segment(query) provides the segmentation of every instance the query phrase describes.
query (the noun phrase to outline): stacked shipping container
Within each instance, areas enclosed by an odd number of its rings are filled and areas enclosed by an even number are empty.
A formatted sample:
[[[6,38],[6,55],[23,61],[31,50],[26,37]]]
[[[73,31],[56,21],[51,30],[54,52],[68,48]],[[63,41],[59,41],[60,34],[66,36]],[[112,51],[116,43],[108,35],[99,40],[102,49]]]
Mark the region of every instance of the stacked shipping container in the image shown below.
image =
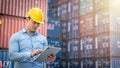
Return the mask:
[[[34,8],[32,7],[37,7],[41,9],[42,9],[42,10],[44,14],[44,19],[46,20],[45,24],[40,25],[39,29],[37,31],[41,33],[42,35],[47,36],[46,32],[47,32],[46,26],[47,28],[47,22],[46,24],[47,20],[47,0],[28,0],[30,1],[26,0],[0,0],[0,20],[2,24],[0,24],[0,61],[2,61],[2,64],[3,68],[7,68],[9,67],[5,67],[9,64],[11,64],[11,68],[13,68],[14,64],[13,66],[13,62],[11,62],[7,59],[9,58],[8,55],[8,42],[11,35],[20,30],[24,27],[25,27],[25,25],[27,22],[25,18],[28,15],[26,15],[29,9]]]
[[[61,36],[60,23],[58,19],[58,11],[57,4],[57,0],[49,0],[48,5],[48,19],[47,30],[48,44],[49,46],[53,47],[57,47],[61,48]],[[61,68],[61,53],[62,49],[56,56],[56,59],[54,63],[52,64],[47,63],[47,66],[45,67],[50,68]]]
[[[58,18],[61,24],[61,28],[62,44],[62,62],[65,62],[61,65],[64,66],[61,68],[79,68],[79,36],[80,38],[79,33],[80,35],[79,26],[79,20],[80,22],[79,17],[79,0],[58,0]]]
[[[119,0],[115,0],[114,2],[111,0],[58,0],[58,18],[61,24],[62,48],[62,62],[64,62],[64,67],[69,68],[75,67],[79,68],[115,68],[120,67],[119,62],[120,54],[118,53],[120,49],[119,50],[120,38],[120,32],[119,30],[120,26],[119,21],[120,23],[120,11],[118,6]],[[115,6],[117,3],[117,7]],[[78,67],[77,66],[77,64],[79,64]],[[74,63],[74,64],[71,63],[75,62]]]

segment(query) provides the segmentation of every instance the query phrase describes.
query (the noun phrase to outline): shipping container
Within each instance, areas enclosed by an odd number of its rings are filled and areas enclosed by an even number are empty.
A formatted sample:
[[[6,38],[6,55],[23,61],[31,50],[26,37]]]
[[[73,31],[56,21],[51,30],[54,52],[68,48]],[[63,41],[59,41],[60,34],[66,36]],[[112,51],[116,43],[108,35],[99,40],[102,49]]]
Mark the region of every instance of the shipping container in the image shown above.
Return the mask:
[[[94,18],[93,14],[88,14],[84,16],[81,16],[80,18],[80,22],[79,26],[80,30],[79,28],[81,38],[82,36],[93,35],[94,33]]]
[[[80,68],[79,65],[79,61],[77,60],[68,60],[68,68]]]
[[[58,16],[59,20],[66,21],[67,21],[68,17],[67,19],[68,15],[67,17],[68,13],[68,2],[65,2],[59,5],[58,6]]]
[[[58,18],[58,9],[55,5],[55,7],[52,7],[51,10],[51,17],[56,18]]]
[[[120,10],[111,10],[110,13],[110,31],[116,33],[120,33],[120,29],[119,31],[120,27],[120,12],[119,14]]]
[[[27,24],[27,20],[22,18],[13,17],[7,16],[0,16],[0,20],[2,21],[2,24],[0,24],[0,48],[6,48],[4,49],[8,48],[8,42],[10,38],[10,36],[16,32],[17,32],[23,28],[24,27],[25,27],[26,22]],[[41,33],[41,34],[46,36],[46,31],[47,27],[46,29],[46,24],[41,24],[39,28],[36,30]]]
[[[2,67],[5,68],[9,68],[6,66],[9,66],[9,59],[8,54],[8,50],[0,50],[0,61],[2,61]]]
[[[68,50],[67,43],[68,45],[67,41],[62,41],[62,59],[68,59],[68,51],[67,48]]]
[[[111,45],[110,42],[114,42],[115,40],[114,41],[110,41],[110,39],[113,39],[109,37],[111,36],[108,34],[99,34],[101,35],[96,35],[95,38],[95,56],[98,57],[103,57],[110,56],[110,45],[113,46],[115,45]],[[111,53],[113,51],[112,47],[111,49]]]
[[[48,38],[48,46],[55,47],[62,48],[61,44],[61,40],[60,39],[52,38]],[[57,52],[56,58],[61,58],[61,50],[58,54]]]
[[[108,23],[104,23],[106,24],[96,25],[94,30],[96,35],[99,34],[108,33],[112,30],[109,29],[112,28],[114,26],[116,25],[112,25],[112,27],[109,26],[111,25]]]
[[[22,17],[26,17],[27,15],[28,10],[34,7],[38,7],[38,8],[42,9],[42,12],[43,10],[45,21],[47,18],[47,2],[49,1],[45,0],[28,0],[30,1],[26,0],[0,0],[0,4],[1,2],[0,7],[0,14],[7,15],[18,16]]]
[[[119,57],[120,56],[119,52],[120,48],[120,35],[116,34],[110,34],[112,35],[106,34],[99,34],[101,35],[96,35],[95,40],[95,51],[96,49],[95,54],[96,57],[100,57],[103,56],[101,57],[110,56],[115,56]]]
[[[57,6],[58,4],[58,0],[48,0],[48,3],[52,4],[52,6]]]
[[[68,68],[68,62],[66,61],[61,61],[61,68]]]
[[[69,16],[69,21],[72,17],[73,18],[78,17],[80,15],[79,12],[79,0],[70,0],[68,3],[68,13],[71,13],[67,15],[71,15],[71,18]]]
[[[50,64],[52,63],[47,63],[46,66],[46,68],[61,68],[61,60],[59,59],[57,59],[53,62],[55,63]]]
[[[95,61],[95,68],[112,68],[111,66],[113,65],[111,62],[112,59],[110,60],[110,58],[98,58],[98,59],[96,59],[96,61]],[[114,68],[114,67],[113,68]]]
[[[112,0],[94,0],[95,8],[94,6],[95,10],[96,11],[104,9],[109,8],[109,2]]]
[[[68,1],[69,0],[58,0],[58,5]]]
[[[81,37],[80,40],[80,56],[81,58],[85,58],[86,57],[87,58],[94,57],[94,37],[92,36],[84,36],[86,37]]]
[[[60,21],[57,19],[48,17],[50,18],[48,18],[47,31],[47,36],[50,37],[57,38],[61,38],[61,32]]]
[[[48,3],[47,14],[48,17],[51,17],[52,15],[52,4],[50,3]]]
[[[60,21],[61,23],[61,33],[62,39],[67,39],[68,37],[68,31],[67,27],[68,29],[68,25],[67,21]]]
[[[93,1],[95,0],[80,0],[80,10],[79,8],[80,12],[80,15],[84,15],[93,11],[94,10],[93,6],[94,8],[93,4],[94,2]]]
[[[79,50],[78,47],[79,49],[79,40],[77,39],[72,39],[68,41],[68,46],[67,44],[68,48],[67,46],[68,54],[68,59],[74,59],[79,57],[79,52],[78,54]]]
[[[106,33],[110,32],[113,33],[120,33],[119,29],[120,27],[119,21],[120,15],[119,11],[120,11],[120,10],[113,10],[111,9],[112,10],[105,9],[103,10],[97,11],[95,14],[95,34]]]
[[[80,67],[81,68],[96,68],[95,65],[95,60],[91,59],[81,59],[79,63]]]
[[[95,15],[95,25],[103,24],[110,23],[110,19],[109,14],[110,14],[108,9],[103,9],[105,10],[102,10],[95,12],[94,17]]]
[[[120,68],[120,58],[113,58],[112,61],[112,68]]]
[[[120,57],[120,52],[119,54],[120,50],[120,35],[116,35],[112,34],[114,35],[110,35],[110,40],[111,50],[112,54],[111,52],[112,56],[115,56]]]
[[[70,20],[69,19],[68,26],[68,37],[69,39],[74,38],[79,38],[79,19],[78,18],[74,18]],[[67,28],[67,27],[66,26],[66,28]]]

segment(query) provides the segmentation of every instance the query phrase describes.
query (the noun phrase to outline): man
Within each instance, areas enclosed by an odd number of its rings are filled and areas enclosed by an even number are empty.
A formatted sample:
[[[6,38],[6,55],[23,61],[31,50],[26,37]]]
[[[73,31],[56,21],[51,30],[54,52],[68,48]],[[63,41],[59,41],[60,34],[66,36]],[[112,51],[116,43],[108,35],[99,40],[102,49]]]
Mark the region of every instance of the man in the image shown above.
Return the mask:
[[[44,22],[43,15],[42,11],[38,8],[31,8],[33,9],[29,10],[28,15],[29,17],[27,19],[27,23],[26,27],[21,30],[18,32],[12,35],[11,39],[10,37],[9,46],[9,52],[10,60],[15,61],[15,65],[14,68],[43,68],[43,62],[34,62],[34,61],[38,55],[39,54],[45,49],[47,48],[47,42],[46,38],[37,32],[36,31],[36,30],[39,26],[39,24]],[[53,62],[56,58],[56,56],[52,55],[48,55],[47,57],[49,61],[49,62]]]

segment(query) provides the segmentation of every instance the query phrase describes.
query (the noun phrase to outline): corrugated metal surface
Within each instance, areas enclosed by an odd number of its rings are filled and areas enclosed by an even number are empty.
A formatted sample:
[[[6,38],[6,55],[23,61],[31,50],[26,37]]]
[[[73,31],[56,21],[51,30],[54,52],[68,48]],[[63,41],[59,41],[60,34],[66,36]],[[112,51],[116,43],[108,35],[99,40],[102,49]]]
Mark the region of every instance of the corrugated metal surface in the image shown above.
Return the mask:
[[[110,7],[109,6],[109,1],[111,0],[96,0],[94,1],[95,5],[95,10],[99,10],[102,9]]]
[[[67,30],[68,26],[68,23],[65,21],[59,21],[62,22],[61,27],[61,35],[63,39],[69,38],[68,37],[68,28]]]
[[[47,31],[47,36],[50,37],[57,38],[61,38],[61,35],[60,24],[59,20],[58,20],[54,18],[48,18]]]
[[[86,58],[90,57],[93,57],[94,55],[94,37],[90,36],[84,36],[86,37],[81,37],[80,42],[80,57],[83,58],[88,57]]]
[[[68,58],[68,57],[67,44],[69,44],[65,41],[62,41],[62,59],[64,59]]]
[[[1,21],[2,19],[2,24],[0,26],[0,48],[8,48],[8,43],[10,36],[14,33],[18,31],[24,27],[27,21],[25,19],[12,17],[6,16],[0,16]],[[40,28],[36,31],[38,31],[42,34],[46,36],[46,24],[42,25],[44,24],[40,25]]]
[[[93,11],[94,7],[93,9],[93,5],[94,1],[93,3],[94,0],[80,0],[80,10],[79,8],[80,12],[80,15],[84,15]]]
[[[83,36],[89,35],[93,35],[94,31],[94,18],[93,14],[88,14],[84,16],[81,16],[80,21],[79,28],[80,26],[79,32],[80,30],[80,34],[81,38]]]
[[[119,14],[120,10],[111,10],[110,13],[110,22],[111,20],[110,28],[111,32],[120,33],[120,12]]]
[[[79,61],[77,60],[72,60],[68,62],[68,68],[80,68],[79,65]]]
[[[68,46],[67,51],[68,49],[68,58],[71,59],[78,58],[79,57],[78,52],[79,48],[78,50],[79,46],[79,40],[75,39],[70,40],[68,41],[68,45],[66,46]]]
[[[96,12],[94,16],[95,16],[95,25],[105,24],[106,23],[110,23],[110,21],[109,17],[110,19],[109,14],[109,10],[107,9],[106,9]]]
[[[64,3],[63,3],[58,6],[58,18],[61,20],[67,20],[67,19],[68,15],[67,17],[68,10],[67,12],[68,8],[68,2]]]
[[[3,68],[7,68],[5,67],[8,65],[4,64],[9,62],[8,59],[8,50],[0,50],[0,59],[2,62],[2,64]]]
[[[50,17],[52,16],[52,9],[51,11],[52,7],[51,3],[48,3],[48,7],[47,12],[48,13],[47,16]]]
[[[58,17],[58,8],[56,7],[52,7],[51,11],[52,9],[51,13],[51,17],[56,18]]]
[[[58,0],[58,4],[60,4],[68,1],[69,0]]]
[[[90,59],[81,59],[80,64],[80,68],[97,68],[95,66],[95,62],[94,61],[96,60]]]
[[[67,17],[70,19],[69,20],[72,18],[80,16],[79,15],[79,0],[69,0],[68,5],[68,10],[67,8],[68,12],[68,15],[71,15]]]
[[[2,24],[0,25],[1,27],[0,26],[1,30],[0,41],[0,48],[8,48],[8,43],[10,36],[14,33],[18,31],[25,26],[25,24],[26,20],[18,18],[11,17],[5,16],[0,16],[1,20],[2,20]]]
[[[41,8],[44,14],[44,18],[47,19],[47,0],[0,0],[0,4],[1,2],[0,7],[1,7],[0,10],[0,14],[14,15],[15,16],[26,17],[26,15],[29,9],[31,9],[33,7],[37,7]]]
[[[120,58],[113,58],[112,61],[112,68],[120,68]]]
[[[1,51],[0,49],[0,60],[2,63],[2,68],[10,68],[8,67],[13,68],[14,68],[14,62],[9,61],[8,50],[6,50],[2,49]]]
[[[113,64],[109,62],[112,61],[108,58],[98,58],[100,59],[96,59],[95,63],[95,65],[96,63],[95,68],[111,68],[111,64],[112,66]],[[114,67],[113,66],[113,68],[114,68]]]
[[[2,0],[0,0],[0,13],[2,11],[1,8],[2,4]]]
[[[68,66],[67,61],[62,61],[61,64],[61,68],[68,68],[67,66],[67,64]]]
[[[79,38],[79,19],[77,18],[71,18],[73,19],[69,20],[67,24],[68,24],[68,36],[69,40],[71,38]],[[67,27],[66,26],[66,28],[67,28]]]
[[[110,42],[114,42],[115,40],[114,41],[110,41],[110,39],[113,39],[109,37],[111,36],[107,34],[99,34],[101,35],[96,35],[95,40],[95,56],[98,57],[103,57],[111,55],[110,54],[110,46]],[[114,51],[112,48],[111,52]],[[115,46],[113,45],[111,45],[111,46]]]
[[[112,54],[111,52],[112,56],[117,56],[118,57],[119,56],[120,58],[120,52],[119,54],[120,50],[120,35],[111,35],[110,38],[111,38],[110,43],[111,43],[111,47],[112,51],[111,50]]]

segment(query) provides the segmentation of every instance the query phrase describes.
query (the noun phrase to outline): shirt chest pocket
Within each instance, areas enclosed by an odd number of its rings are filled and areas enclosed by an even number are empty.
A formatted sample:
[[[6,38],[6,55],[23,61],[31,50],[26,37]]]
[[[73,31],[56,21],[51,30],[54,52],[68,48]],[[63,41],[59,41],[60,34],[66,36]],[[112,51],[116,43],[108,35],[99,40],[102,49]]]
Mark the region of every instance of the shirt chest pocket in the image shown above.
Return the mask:
[[[37,40],[33,41],[33,47],[34,49],[38,49],[43,50],[43,46],[44,46],[42,41],[40,40]]]
[[[19,42],[20,50],[27,50],[32,48],[31,44],[31,40],[28,38],[21,38]]]

